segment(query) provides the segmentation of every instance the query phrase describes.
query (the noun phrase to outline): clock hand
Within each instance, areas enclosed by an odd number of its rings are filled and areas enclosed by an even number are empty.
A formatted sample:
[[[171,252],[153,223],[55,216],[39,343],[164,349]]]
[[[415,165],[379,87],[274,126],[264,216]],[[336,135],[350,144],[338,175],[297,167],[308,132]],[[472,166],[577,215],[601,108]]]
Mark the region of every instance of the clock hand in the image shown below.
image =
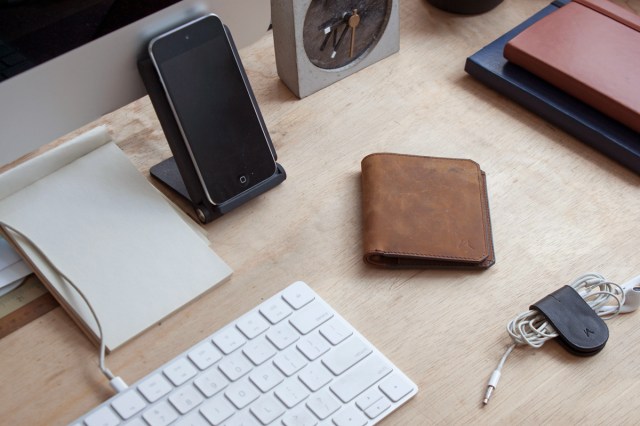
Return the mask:
[[[332,34],[333,36],[333,50],[331,55],[331,59],[335,58],[338,49],[348,30],[351,29],[351,38],[350,57],[354,56],[353,55],[355,44],[355,31],[360,22],[360,16],[357,12],[357,9],[353,9],[352,13],[345,13],[342,18],[337,18],[327,21],[318,27],[326,34],[320,48],[321,52],[325,48]],[[338,39],[336,41],[338,30],[338,26],[341,24],[345,25]]]
[[[345,16],[350,14],[346,12],[340,17],[335,17],[326,21],[317,28],[322,31],[325,35],[324,39],[320,47],[320,50],[323,51],[327,44],[332,34],[334,35],[334,48],[336,45],[335,39],[336,35],[335,33],[338,29],[337,27],[341,24],[346,24]]]
[[[348,21],[348,25],[351,29],[351,39],[350,52],[349,57],[353,57],[355,44],[355,37],[356,29],[360,22],[360,15],[358,15],[357,9],[353,9],[353,14],[349,17]]]
[[[334,25],[339,24],[337,23],[342,23],[344,19],[344,15],[341,17],[335,17],[326,21],[320,25],[318,26],[318,30],[322,31],[326,34],[332,31]]]
[[[333,44],[334,49],[331,55],[332,60],[336,56],[338,48],[346,33],[349,28],[348,26],[345,26],[338,40]],[[334,41],[335,39],[335,35],[338,31],[334,32]]]
[[[330,38],[332,32],[327,32],[329,33],[326,33],[325,37],[320,47],[320,50],[323,51],[326,46],[327,43]]]

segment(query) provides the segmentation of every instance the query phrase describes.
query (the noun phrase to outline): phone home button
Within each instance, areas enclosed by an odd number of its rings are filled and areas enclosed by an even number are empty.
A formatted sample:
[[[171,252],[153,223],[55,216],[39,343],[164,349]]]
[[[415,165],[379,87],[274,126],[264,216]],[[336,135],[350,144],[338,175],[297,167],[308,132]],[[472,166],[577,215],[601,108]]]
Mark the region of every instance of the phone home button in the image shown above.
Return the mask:
[[[249,182],[249,180],[247,176],[245,175],[240,175],[238,179],[239,183],[243,186],[247,186]]]

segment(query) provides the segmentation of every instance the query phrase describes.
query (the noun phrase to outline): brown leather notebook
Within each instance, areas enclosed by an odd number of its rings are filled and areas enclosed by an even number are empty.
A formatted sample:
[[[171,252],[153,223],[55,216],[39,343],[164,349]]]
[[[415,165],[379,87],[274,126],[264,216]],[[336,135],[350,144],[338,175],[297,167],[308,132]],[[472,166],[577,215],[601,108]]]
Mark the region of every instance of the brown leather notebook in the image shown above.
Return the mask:
[[[508,42],[504,50],[505,58],[634,130],[640,133],[640,16],[606,0],[574,0],[532,25]]]
[[[468,160],[385,153],[377,153],[365,157],[361,162],[364,258],[365,262],[373,265],[392,268],[488,268],[495,263],[489,213],[485,174],[475,162]]]

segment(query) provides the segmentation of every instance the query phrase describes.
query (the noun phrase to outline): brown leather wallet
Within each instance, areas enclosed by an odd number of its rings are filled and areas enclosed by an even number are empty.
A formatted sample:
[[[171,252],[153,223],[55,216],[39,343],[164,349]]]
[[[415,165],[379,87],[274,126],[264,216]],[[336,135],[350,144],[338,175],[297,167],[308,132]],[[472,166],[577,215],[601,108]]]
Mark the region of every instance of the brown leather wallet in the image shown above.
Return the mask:
[[[364,258],[365,263],[390,268],[487,268],[495,263],[485,174],[476,162],[465,159],[454,159],[386,153],[376,153],[366,157],[361,161]]]
[[[604,0],[574,0],[530,26],[507,43],[504,49],[505,58],[634,130],[640,133],[640,16],[614,3]]]

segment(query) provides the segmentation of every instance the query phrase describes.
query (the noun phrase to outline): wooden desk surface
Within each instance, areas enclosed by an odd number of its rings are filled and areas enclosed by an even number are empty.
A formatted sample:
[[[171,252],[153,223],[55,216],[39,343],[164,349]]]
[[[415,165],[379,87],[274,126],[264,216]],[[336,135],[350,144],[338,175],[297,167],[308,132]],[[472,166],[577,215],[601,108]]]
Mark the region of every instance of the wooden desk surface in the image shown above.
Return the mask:
[[[303,100],[297,100],[277,78],[271,34],[240,53],[288,179],[283,184],[206,227],[213,248],[235,271],[231,279],[107,357],[107,365],[130,384],[297,279],[306,281],[419,385],[419,395],[384,421],[384,425],[486,423],[507,424],[638,423],[640,312],[610,320],[610,339],[602,353],[590,358],[575,358],[553,341],[538,350],[519,348],[508,358],[500,385],[488,407],[480,405],[488,378],[509,342],[505,323],[532,303],[587,271],[595,271],[620,284],[640,273],[639,243],[640,177],[470,78],[462,71],[466,57],[548,4],[548,0],[507,0],[492,12],[474,17],[455,16],[432,8],[423,0],[401,1],[401,52]],[[359,172],[362,157],[380,151],[474,159],[487,174],[497,264],[485,272],[424,270],[394,271],[373,269],[362,262]],[[97,366],[96,349],[59,307],[0,341],[0,423],[15,425],[57,424],[69,422],[112,395]],[[119,144],[143,173],[170,154],[148,99],[144,98],[98,121],[108,125]],[[640,1],[628,0],[626,4],[640,12]]]

